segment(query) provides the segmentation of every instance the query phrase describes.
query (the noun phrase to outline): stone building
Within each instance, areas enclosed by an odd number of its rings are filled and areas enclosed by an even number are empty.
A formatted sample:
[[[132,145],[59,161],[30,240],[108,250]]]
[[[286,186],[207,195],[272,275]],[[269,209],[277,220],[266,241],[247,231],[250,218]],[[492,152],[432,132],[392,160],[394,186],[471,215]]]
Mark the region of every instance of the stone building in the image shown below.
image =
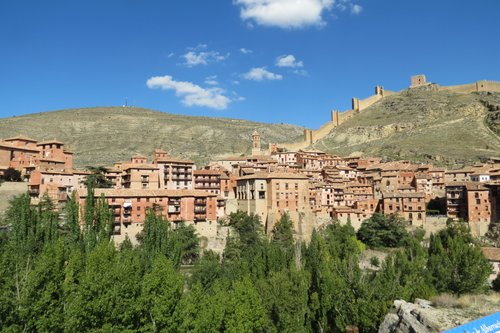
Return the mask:
[[[95,199],[103,196],[112,210],[114,219],[114,242],[121,243],[127,236],[133,243],[137,243],[136,235],[142,231],[148,210],[152,209],[170,221],[174,228],[178,223],[183,222],[194,227],[199,236],[208,238],[217,235],[217,204],[216,195],[205,191],[191,190],[169,190],[161,189],[157,190],[143,189],[95,189]],[[77,198],[83,214],[87,193],[87,189],[77,189]]]
[[[382,210],[383,214],[395,214],[399,215],[409,222],[411,225],[418,226],[424,226],[426,219],[426,209],[425,194],[421,192],[414,192],[404,193],[395,191],[393,192],[384,192],[382,199]]]
[[[491,189],[479,182],[454,182],[446,185],[446,198],[447,216],[452,219],[456,220],[461,219],[468,222],[472,232],[476,235],[481,236],[487,231],[489,225],[492,221],[493,213],[495,208],[493,204],[494,200]]]
[[[266,234],[270,235],[276,223],[284,213],[288,213],[294,222],[295,231],[301,236],[306,234],[310,234],[308,230],[312,231],[312,221],[306,223],[300,215],[301,213],[305,214],[311,212],[310,207],[309,189],[308,178],[304,175],[292,173],[258,173],[237,178],[237,201],[239,210],[255,214],[259,216],[263,225]]]

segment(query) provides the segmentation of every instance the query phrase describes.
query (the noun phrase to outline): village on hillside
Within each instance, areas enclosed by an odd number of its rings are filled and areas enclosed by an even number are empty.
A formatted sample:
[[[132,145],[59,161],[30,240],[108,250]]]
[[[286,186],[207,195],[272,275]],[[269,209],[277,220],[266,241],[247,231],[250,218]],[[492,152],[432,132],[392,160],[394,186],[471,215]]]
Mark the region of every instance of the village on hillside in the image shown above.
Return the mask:
[[[95,198],[104,197],[114,215],[114,241],[120,244],[126,237],[136,244],[136,235],[141,231],[148,210],[153,208],[175,225],[180,221],[193,225],[199,236],[207,239],[209,244],[217,244],[217,239],[225,238],[221,223],[229,214],[239,210],[259,216],[266,234],[270,235],[277,221],[286,213],[293,219],[296,239],[308,242],[314,229],[320,229],[335,221],[345,224],[349,222],[356,229],[375,213],[398,214],[408,222],[411,228],[421,227],[429,233],[445,228],[447,219],[467,221],[474,236],[483,236],[491,223],[500,219],[500,158],[491,157],[491,161],[453,170],[405,161],[384,162],[379,158],[341,157],[314,150],[287,151],[271,144],[269,150],[262,150],[260,134],[255,131],[249,141],[252,146],[252,155],[225,157],[199,168],[192,161],[178,158],[157,148],[150,159],[141,155],[132,155],[129,161],[122,161],[100,169],[107,180],[106,188],[95,188]],[[82,210],[88,195],[84,180],[95,171],[73,169],[73,154],[65,148],[64,143],[56,140],[38,142],[24,135],[0,140],[0,174],[5,174],[10,169],[18,170],[23,180],[27,182],[32,203],[37,204],[45,194],[61,210],[74,192]]]

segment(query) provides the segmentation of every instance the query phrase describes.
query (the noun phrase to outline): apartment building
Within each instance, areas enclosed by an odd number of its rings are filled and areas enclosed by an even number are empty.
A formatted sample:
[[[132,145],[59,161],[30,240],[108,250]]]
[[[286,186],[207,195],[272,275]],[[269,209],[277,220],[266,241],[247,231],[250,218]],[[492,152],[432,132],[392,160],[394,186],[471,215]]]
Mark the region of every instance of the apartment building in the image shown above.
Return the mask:
[[[203,191],[194,190],[136,189],[95,189],[95,199],[103,196],[112,210],[114,219],[114,238],[117,243],[122,242],[127,236],[133,243],[137,243],[136,235],[142,231],[148,210],[153,210],[170,221],[174,227],[181,222],[192,225],[200,237],[214,237],[217,232],[217,204],[216,195]],[[83,214],[87,193],[87,189],[77,189],[77,197]]]
[[[299,219],[299,212],[303,212],[310,211],[309,186],[307,177],[301,174],[289,173],[258,173],[237,178],[237,200],[239,210],[258,215],[263,223],[264,229],[268,235],[272,232],[275,222],[278,221],[282,214],[288,213],[296,223]]]
[[[423,226],[426,220],[426,209],[425,194],[421,192],[409,192],[405,193],[396,191],[384,192],[382,199],[382,210],[383,214],[398,214],[406,220],[412,225],[419,226]]]

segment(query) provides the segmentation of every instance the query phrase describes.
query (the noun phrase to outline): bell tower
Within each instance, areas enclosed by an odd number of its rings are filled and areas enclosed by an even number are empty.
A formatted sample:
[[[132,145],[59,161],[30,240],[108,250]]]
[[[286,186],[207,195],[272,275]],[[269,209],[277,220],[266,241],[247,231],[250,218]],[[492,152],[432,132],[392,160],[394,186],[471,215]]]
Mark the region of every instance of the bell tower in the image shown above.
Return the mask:
[[[260,134],[256,131],[254,131],[252,135],[252,155],[260,155],[262,154],[261,149],[261,139]]]

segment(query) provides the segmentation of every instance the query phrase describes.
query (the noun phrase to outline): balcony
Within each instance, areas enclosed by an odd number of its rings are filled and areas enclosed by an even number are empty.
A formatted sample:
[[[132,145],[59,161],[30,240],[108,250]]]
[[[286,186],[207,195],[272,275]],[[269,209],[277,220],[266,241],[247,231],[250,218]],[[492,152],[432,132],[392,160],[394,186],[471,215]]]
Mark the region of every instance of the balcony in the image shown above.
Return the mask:
[[[216,185],[210,185],[206,184],[208,185],[202,184],[196,184],[195,187],[195,189],[202,189],[219,190],[220,188],[220,187]]]
[[[180,211],[180,206],[177,206],[169,205],[168,209],[168,213],[171,214],[178,214],[182,211]]]
[[[32,188],[34,189],[29,189],[28,192],[30,195],[39,195],[39,189],[37,188]]]
[[[173,174],[171,178],[173,182],[175,180],[188,181],[192,181],[192,177],[188,175],[177,174]]]
[[[195,214],[194,220],[197,221],[202,221],[206,220],[206,215],[204,214]]]
[[[206,199],[195,199],[195,205],[206,205]]]
[[[204,207],[195,207],[194,211],[196,215],[197,214],[199,213],[206,214],[206,208]]]
[[[181,203],[180,199],[171,199],[168,201],[168,205],[171,206],[180,206],[181,204]]]

